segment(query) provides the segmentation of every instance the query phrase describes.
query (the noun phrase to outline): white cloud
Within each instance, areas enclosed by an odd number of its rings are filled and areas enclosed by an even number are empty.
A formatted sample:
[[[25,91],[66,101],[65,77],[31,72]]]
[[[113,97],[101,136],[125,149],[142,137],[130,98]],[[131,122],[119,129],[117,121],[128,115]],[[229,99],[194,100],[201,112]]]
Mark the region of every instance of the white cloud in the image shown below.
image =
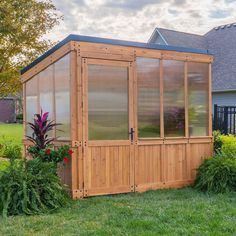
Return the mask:
[[[102,37],[137,41],[146,42],[150,36],[155,27],[167,28],[191,33],[204,34],[212,28],[218,25],[231,23],[236,21],[236,11],[234,10],[236,6],[236,0],[200,0],[196,1],[188,0],[127,0],[53,0],[53,2],[58,9],[64,16],[64,21],[46,36],[54,40],[61,40],[71,33],[75,34],[88,35]]]

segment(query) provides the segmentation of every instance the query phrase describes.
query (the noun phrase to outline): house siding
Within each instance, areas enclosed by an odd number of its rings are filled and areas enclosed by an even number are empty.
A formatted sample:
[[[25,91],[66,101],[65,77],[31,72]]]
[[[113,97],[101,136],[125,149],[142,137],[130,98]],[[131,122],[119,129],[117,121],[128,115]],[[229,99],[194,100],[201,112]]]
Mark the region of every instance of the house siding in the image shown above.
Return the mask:
[[[15,100],[13,99],[0,99],[0,122],[3,123],[12,123],[16,121],[15,106]]]
[[[213,92],[212,95],[212,100],[213,106],[214,108],[214,104],[228,106],[236,106],[236,91],[232,91],[234,92]]]

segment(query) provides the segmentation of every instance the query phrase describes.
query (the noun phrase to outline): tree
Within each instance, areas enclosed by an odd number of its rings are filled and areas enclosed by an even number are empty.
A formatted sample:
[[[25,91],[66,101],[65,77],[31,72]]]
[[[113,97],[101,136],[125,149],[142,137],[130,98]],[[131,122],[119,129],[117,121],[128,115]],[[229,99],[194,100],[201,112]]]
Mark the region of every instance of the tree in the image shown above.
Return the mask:
[[[52,42],[42,37],[51,30],[54,26],[58,24],[62,18],[58,13],[55,7],[50,0],[0,0],[0,97],[6,96],[18,93],[21,89],[19,70],[25,66],[31,61],[33,60],[52,46]]]

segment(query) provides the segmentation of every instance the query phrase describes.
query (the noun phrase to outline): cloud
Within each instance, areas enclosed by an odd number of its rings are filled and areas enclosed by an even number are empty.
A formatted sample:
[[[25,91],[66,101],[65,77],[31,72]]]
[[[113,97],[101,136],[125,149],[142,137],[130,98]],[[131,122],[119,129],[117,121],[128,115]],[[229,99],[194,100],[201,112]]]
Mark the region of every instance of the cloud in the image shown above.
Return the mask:
[[[154,5],[159,4],[163,2],[165,2],[165,0],[132,0],[126,1],[128,0],[118,0],[114,1],[110,0],[104,5],[110,7],[116,7],[131,10],[138,10],[142,9],[147,6],[149,5],[156,4]]]
[[[186,0],[174,0],[173,3],[173,5],[178,5],[178,6],[182,5],[186,3]]]
[[[230,0],[200,0],[198,1],[186,0],[104,0],[53,0],[53,2],[60,12],[64,17],[64,21],[45,37],[55,40],[60,40],[65,38],[69,33],[119,39],[130,40],[145,42],[147,41],[155,27],[159,27],[193,33],[202,34],[206,33],[212,28],[218,25],[227,24],[236,21],[236,11],[234,10],[236,6],[236,1]]]

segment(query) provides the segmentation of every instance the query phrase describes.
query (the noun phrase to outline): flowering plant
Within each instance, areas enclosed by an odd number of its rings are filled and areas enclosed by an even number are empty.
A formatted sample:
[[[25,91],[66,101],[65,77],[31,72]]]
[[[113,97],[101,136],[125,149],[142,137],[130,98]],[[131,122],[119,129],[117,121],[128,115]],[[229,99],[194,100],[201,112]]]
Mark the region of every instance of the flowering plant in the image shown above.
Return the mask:
[[[34,159],[37,158],[38,158],[44,162],[52,162],[55,164],[62,162],[66,165],[69,161],[73,153],[73,152],[68,145],[64,145],[57,148],[58,149],[53,149],[53,147],[52,146],[48,146],[44,149],[38,150],[37,147],[33,146],[28,147],[28,151]]]
[[[71,156],[72,156],[73,152],[68,145],[64,145],[59,147],[56,149],[54,149],[52,143],[55,139],[48,136],[48,132],[52,131],[56,126],[60,125],[48,119],[49,113],[50,112],[45,112],[45,113],[41,110],[40,114],[35,114],[34,122],[32,123],[29,122],[28,124],[33,131],[32,136],[26,136],[28,140],[32,142],[34,145],[29,146],[27,150],[28,150],[28,152],[34,159],[37,158],[44,162],[52,162],[56,165],[58,163],[63,162],[64,164],[68,163]]]

